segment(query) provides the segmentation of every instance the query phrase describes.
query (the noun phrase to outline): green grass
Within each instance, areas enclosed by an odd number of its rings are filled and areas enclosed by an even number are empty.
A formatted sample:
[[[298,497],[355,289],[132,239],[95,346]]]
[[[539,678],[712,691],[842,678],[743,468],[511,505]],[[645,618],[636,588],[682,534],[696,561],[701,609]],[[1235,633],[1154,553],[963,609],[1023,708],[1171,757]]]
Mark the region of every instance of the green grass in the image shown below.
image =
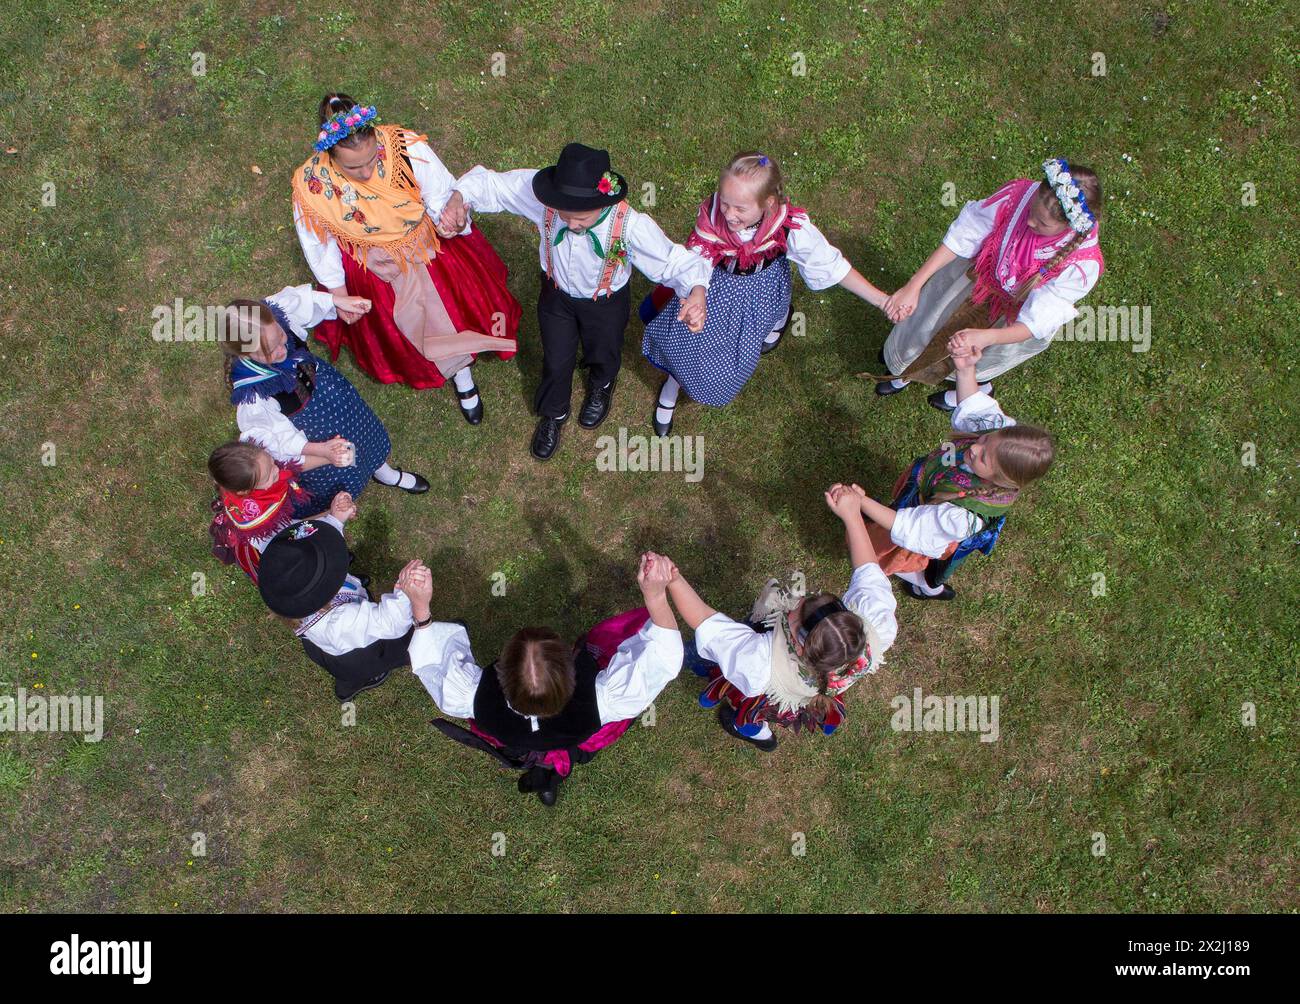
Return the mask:
[[[0,146],[3,309],[0,313],[0,547],[5,665],[0,689],[105,695],[106,737],[94,749],[69,736],[0,734],[0,908],[7,910],[445,910],[1294,911],[1297,907],[1296,285],[1296,24],[1285,2],[998,7],[960,2],[839,5],[656,2],[618,9],[588,0],[389,5],[380,20],[300,5],[21,2],[0,12]],[[1152,305],[1152,349],[1061,343],[998,383],[1005,407],[1058,432],[1059,465],[1021,504],[996,555],[963,568],[956,605],[900,602],[900,636],[882,672],[851,692],[849,724],[833,739],[790,738],[768,759],[733,744],[696,705],[694,679],[679,679],[657,702],[657,719],[574,776],[555,812],[514,793],[512,777],[431,731],[432,703],[409,675],[361,698],[357,725],[343,728],[326,682],[241,577],[208,556],[206,452],[234,430],[213,346],[152,341],[152,306],[260,295],[310,278],[290,225],[287,176],[306,154],[319,94],[337,86],[377,103],[388,119],[422,130],[451,169],[544,165],[570,138],[607,146],[633,186],[655,182],[659,223],[680,239],[719,167],[735,149],[757,146],[781,159],[794,197],[867,276],[891,290],[934,248],[955,211],[939,202],[945,180],[973,199],[1057,153],[1094,165],[1104,183],[1106,275],[1090,303]],[[429,475],[428,497],[366,492],[353,543],[380,585],[416,554],[437,569],[439,616],[466,619],[485,662],[518,625],[545,622],[570,635],[636,600],[630,568],[642,547],[670,553],[716,606],[741,613],[766,575],[798,568],[816,585],[839,588],[849,567],[820,489],[849,477],[883,494],[904,462],[943,439],[946,423],[915,391],[882,402],[854,375],[872,369],[888,323],[843,291],[795,292],[809,335],[781,347],[728,410],[682,409],[677,431],[705,436],[705,479],[596,472],[594,437],[571,428],[558,458],[544,468],[527,459],[528,402],[539,373],[534,233],[519,219],[484,218],[525,310],[519,357],[479,369],[489,420],[471,431],[446,393],[380,386],[340,362],[390,428],[400,463]],[[889,699],[916,686],[937,694],[1000,694],[1002,739],[891,732]],[[655,384],[632,323],[612,425],[644,432]],[[790,75],[792,53],[805,53],[808,77]],[[1107,76],[1090,76],[1094,51],[1105,52]],[[1255,183],[1259,205],[1241,205],[1242,183]],[[193,52],[206,53],[207,76],[191,75]],[[1253,729],[1239,723],[1244,701],[1258,708]]]

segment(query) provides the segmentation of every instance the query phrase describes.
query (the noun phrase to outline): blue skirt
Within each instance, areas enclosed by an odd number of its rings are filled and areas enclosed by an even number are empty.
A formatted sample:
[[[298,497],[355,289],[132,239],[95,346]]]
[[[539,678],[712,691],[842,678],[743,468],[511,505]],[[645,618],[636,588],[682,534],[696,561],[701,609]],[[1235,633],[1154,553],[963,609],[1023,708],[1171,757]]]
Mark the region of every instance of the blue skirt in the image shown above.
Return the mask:
[[[676,296],[646,326],[642,349],[648,361],[675,377],[693,401],[718,408],[731,402],[755,372],[765,339],[783,323],[791,304],[791,279],[788,261],[782,256],[755,274],[739,275],[715,267],[707,294],[707,317],[705,329],[697,335],[676,319],[682,304]]]
[[[355,465],[347,467],[321,466],[303,474],[300,484],[311,494],[316,513],[327,509],[335,494],[345,491],[358,498],[369,482],[374,471],[386,461],[391,451],[390,439],[384,426],[350,382],[328,362],[317,357],[314,391],[308,404],[290,417],[290,421],[313,443],[339,435],[356,445]]]

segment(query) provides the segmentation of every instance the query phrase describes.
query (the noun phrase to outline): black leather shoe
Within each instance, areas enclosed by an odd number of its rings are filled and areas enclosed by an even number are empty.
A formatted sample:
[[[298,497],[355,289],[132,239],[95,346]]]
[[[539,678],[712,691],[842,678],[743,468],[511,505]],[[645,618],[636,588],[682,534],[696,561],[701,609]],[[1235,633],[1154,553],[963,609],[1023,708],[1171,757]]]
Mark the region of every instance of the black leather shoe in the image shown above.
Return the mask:
[[[774,341],[764,341],[760,349],[760,354],[763,355],[768,354],[776,350],[780,345],[783,337],[779,335]]]
[[[391,669],[386,671],[356,687],[350,689],[337,683],[335,687],[335,693],[338,700],[343,703],[350,701],[361,693],[378,687],[384,683],[391,673]]]
[[[422,476],[413,472],[406,472],[400,469],[395,468],[399,476],[398,484],[390,485],[380,481],[372,475],[372,480],[387,487],[391,487],[400,488],[404,491],[411,494],[422,494],[429,491],[430,486],[426,479]],[[400,482],[402,477],[405,473],[410,473],[416,482],[410,488],[401,488]]]
[[[765,341],[761,347],[760,354],[768,354],[776,350],[782,340],[782,337],[789,328],[793,315],[793,303],[791,306],[782,325],[774,331],[779,335],[776,339],[770,342]]]
[[[895,387],[891,381],[880,381],[875,384],[874,392],[879,396],[889,396],[900,392],[907,389],[910,384],[906,384],[902,387]]]
[[[930,394],[927,398],[927,402],[933,407],[943,412],[948,413],[955,411],[955,405],[950,406],[945,400],[947,389],[943,389]]]
[[[556,804],[558,797],[558,789],[561,779],[557,771],[539,766],[535,766],[520,775],[517,784],[518,790],[522,793],[535,793],[544,805],[551,807]]]
[[[762,739],[751,738],[739,732],[735,724],[735,712],[725,700],[719,704],[718,713],[718,719],[724,730],[730,735],[756,747],[764,752],[773,752],[777,747],[778,743],[775,735]]]
[[[476,386],[466,391],[456,391],[456,395],[461,402],[473,397],[478,397],[478,403],[471,409],[466,409],[462,403],[460,409],[466,421],[473,426],[479,425],[482,421],[484,414],[483,397]]]
[[[530,445],[530,452],[535,459],[543,462],[549,460],[554,454],[560,442],[562,421],[543,415],[538,421]]]
[[[669,436],[672,430],[673,420],[671,417],[667,422],[660,422],[657,417],[657,411],[660,407],[671,412],[675,409],[675,405],[670,407],[662,404],[662,402],[657,400],[656,408],[652,415],[652,425],[655,435],[661,437]]]
[[[596,387],[589,383],[584,401],[578,417],[579,425],[587,429],[593,429],[599,426],[606,418],[610,409],[615,382],[611,382],[607,387]]]
[[[955,591],[951,585],[945,584],[942,588],[942,592],[933,595],[922,592],[913,583],[902,581],[902,585],[905,592],[910,596],[919,600],[929,600],[950,601],[955,598]]]

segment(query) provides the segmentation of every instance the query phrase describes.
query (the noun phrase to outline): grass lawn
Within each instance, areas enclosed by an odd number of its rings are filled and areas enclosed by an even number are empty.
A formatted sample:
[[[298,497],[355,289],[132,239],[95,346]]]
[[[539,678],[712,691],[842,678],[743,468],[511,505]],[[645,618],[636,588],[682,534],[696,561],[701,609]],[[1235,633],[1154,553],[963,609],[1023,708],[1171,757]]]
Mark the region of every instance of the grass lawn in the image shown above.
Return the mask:
[[[6,419],[0,427],[1,693],[101,694],[106,702],[105,738],[0,732],[0,909],[7,911],[772,911],[1293,911],[1297,909],[1297,413],[1297,31],[1292,4],[1278,2],[1048,5],[921,2],[844,4],[555,1],[386,5],[375,18],[309,4],[17,0],[0,11],[0,263],[0,386]],[[1059,465],[1021,501],[995,556],[966,564],[953,605],[899,600],[900,634],[883,670],[849,693],[849,721],[836,737],[788,737],[770,758],[730,741],[696,702],[695,677],[679,678],[657,702],[656,717],[566,783],[555,811],[515,793],[513,776],[432,731],[432,702],[409,673],[358,699],[357,724],[343,727],[327,681],[239,573],[209,556],[207,451],[235,431],[215,345],[153,341],[151,310],[161,303],[217,304],[311,280],[291,226],[288,178],[311,144],[320,94],[340,87],[427,136],[449,168],[544,166],[571,138],[606,147],[635,190],[654,182],[657,220],[678,240],[732,152],[756,146],[781,160],[792,196],[867,277],[892,291],[936,246],[957,210],[940,199],[950,181],[960,205],[1058,154],[1095,166],[1104,184],[1106,274],[1087,303],[1151,307],[1151,349],[1064,341],[998,382],[1006,410],[1059,434]],[[339,364],[391,429],[397,461],[430,477],[427,497],[367,490],[350,537],[380,588],[414,555],[436,568],[438,615],[465,619],[484,663],[518,626],[544,622],[569,635],[635,602],[634,559],[647,546],[670,554],[714,605],[739,615],[768,575],[799,569],[813,586],[841,590],[850,573],[840,531],[820,499],[825,484],[850,479],[885,495],[904,462],[944,440],[946,423],[916,389],[885,401],[855,375],[872,369],[889,322],[843,290],[794,292],[808,328],[768,359],[732,407],[679,409],[676,431],[705,437],[705,476],[598,472],[594,436],[569,425],[559,457],[542,467],[526,455],[538,372],[536,232],[521,219],[494,215],[479,221],[508,264],[524,313],[519,356],[477,368],[489,415],[477,431],[460,420],[451,394],[377,385],[343,356]],[[891,697],[928,693],[1000,695],[1000,737],[891,731]],[[639,354],[641,324],[633,320],[609,432],[646,433],[657,376]]]

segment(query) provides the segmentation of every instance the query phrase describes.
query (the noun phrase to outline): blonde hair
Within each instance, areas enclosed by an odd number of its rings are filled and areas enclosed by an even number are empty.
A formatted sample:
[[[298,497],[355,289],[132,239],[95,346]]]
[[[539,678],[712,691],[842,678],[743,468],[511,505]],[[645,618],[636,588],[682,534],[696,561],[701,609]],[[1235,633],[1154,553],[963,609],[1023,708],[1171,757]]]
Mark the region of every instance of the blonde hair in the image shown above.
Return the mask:
[[[755,151],[737,153],[719,175],[718,188],[727,176],[743,179],[754,186],[758,203],[765,206],[769,198],[775,198],[778,203],[785,200],[783,175],[775,159]]]
[[[276,323],[274,315],[270,308],[262,301],[246,299],[235,299],[223,310],[220,343],[224,354],[230,362],[236,357],[246,356],[260,349],[262,327],[269,323]]]

